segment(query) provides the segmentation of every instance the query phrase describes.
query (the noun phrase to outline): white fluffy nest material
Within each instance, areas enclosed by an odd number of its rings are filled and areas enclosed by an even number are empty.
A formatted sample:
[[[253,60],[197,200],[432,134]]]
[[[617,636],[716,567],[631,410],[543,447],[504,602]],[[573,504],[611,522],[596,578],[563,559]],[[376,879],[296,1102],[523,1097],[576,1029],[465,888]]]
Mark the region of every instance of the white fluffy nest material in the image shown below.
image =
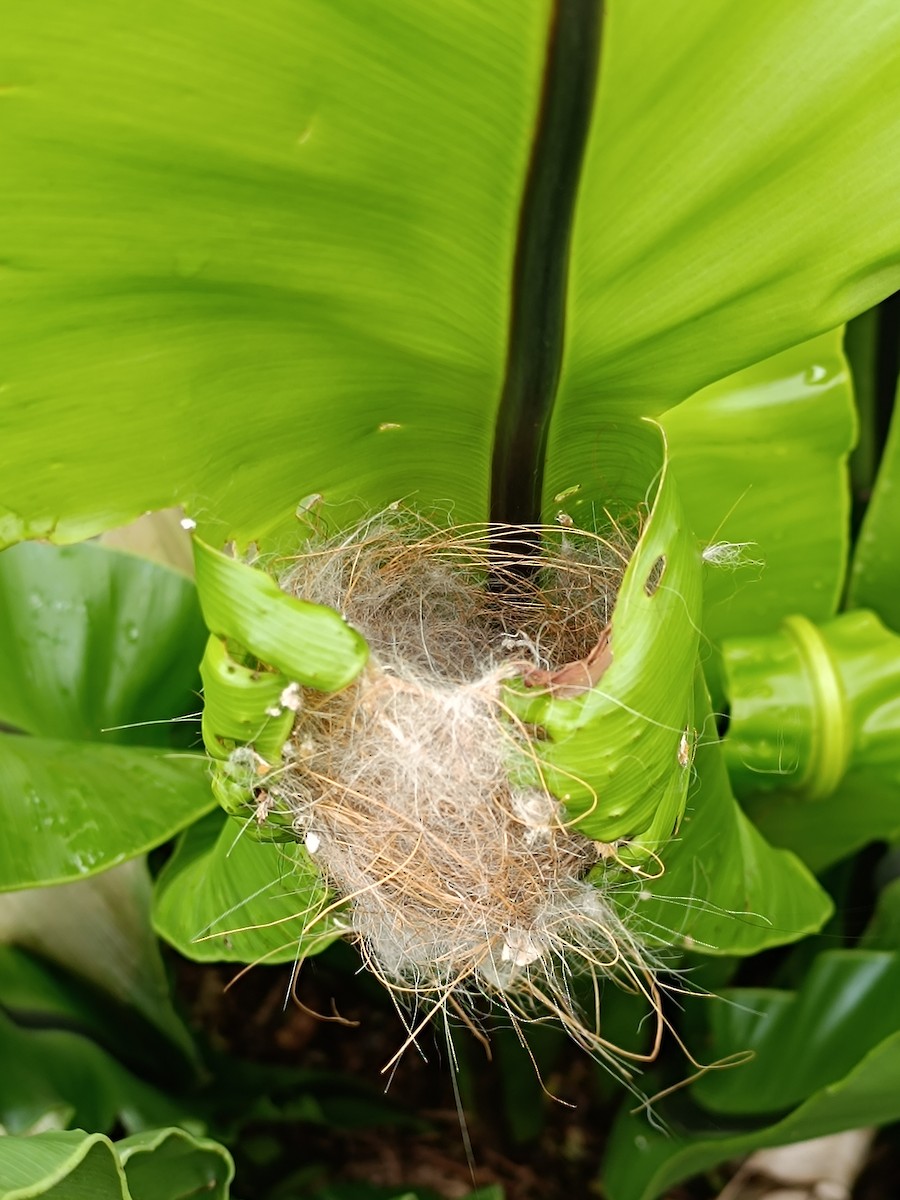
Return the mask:
[[[583,837],[544,787],[532,747],[541,731],[523,728],[504,707],[504,682],[514,676],[549,687],[598,654],[633,539],[617,534],[612,542],[563,530],[546,531],[538,573],[529,540],[516,530],[458,529],[434,529],[401,512],[379,516],[339,539],[312,541],[284,573],[281,585],[291,594],[336,608],[364,635],[371,649],[370,663],[357,682],[335,696],[304,692],[283,768],[271,773],[268,802],[290,810],[298,838],[305,841],[329,886],[345,903],[346,919],[368,965],[396,995],[407,996],[428,1015],[447,1003],[458,1012],[471,1011],[474,998],[485,994],[501,1002],[515,1021],[539,1008],[557,1015],[578,1039],[596,1051],[600,1035],[585,1029],[570,994],[576,974],[609,975],[646,992],[647,954],[622,922],[603,887],[585,877],[615,851]]]

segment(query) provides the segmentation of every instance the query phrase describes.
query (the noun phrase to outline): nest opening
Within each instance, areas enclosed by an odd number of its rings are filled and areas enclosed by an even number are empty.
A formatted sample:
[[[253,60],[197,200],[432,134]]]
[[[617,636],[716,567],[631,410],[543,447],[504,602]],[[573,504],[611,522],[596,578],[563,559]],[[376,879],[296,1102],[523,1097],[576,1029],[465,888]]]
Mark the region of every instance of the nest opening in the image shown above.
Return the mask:
[[[586,1028],[572,998],[572,980],[579,973],[611,977],[654,996],[649,956],[612,902],[615,850],[581,834],[562,805],[545,787],[534,747],[541,733],[516,721],[503,698],[512,677],[563,696],[577,695],[596,682],[615,652],[608,633],[613,604],[638,533],[615,526],[609,539],[564,528],[542,530],[537,557],[530,531],[492,527],[436,528],[401,510],[381,514],[340,537],[315,536],[281,573],[281,586],[292,595],[337,609],[368,640],[371,661],[354,684],[332,696],[303,689],[283,765],[266,779],[266,803],[287,812],[330,888],[344,904],[343,917],[369,968],[399,997],[408,997],[426,1018],[446,1005],[470,1013],[477,996],[499,1001],[514,1021],[548,1009],[592,1052],[607,1053],[598,1028]]]

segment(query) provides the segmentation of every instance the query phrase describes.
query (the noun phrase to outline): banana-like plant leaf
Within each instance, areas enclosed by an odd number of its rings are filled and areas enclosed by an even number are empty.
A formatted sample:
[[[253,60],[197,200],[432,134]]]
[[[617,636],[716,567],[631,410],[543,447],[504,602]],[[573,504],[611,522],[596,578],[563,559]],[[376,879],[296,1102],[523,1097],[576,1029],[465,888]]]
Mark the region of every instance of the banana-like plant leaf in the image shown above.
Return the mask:
[[[19,971],[19,988],[13,979],[11,984],[20,1022],[0,1010],[0,1046],[4,1067],[0,1083],[0,1123],[9,1133],[22,1133],[44,1122],[47,1114],[55,1114],[57,1123],[108,1132],[117,1122],[136,1131],[158,1123],[184,1120],[189,1115],[177,1103],[127,1069],[90,1037],[65,1026],[86,1027],[76,1005],[68,1004],[69,1013],[58,1004],[56,1013],[39,1008],[46,995],[33,996],[35,977],[25,969],[29,964],[9,962],[4,952],[4,982],[9,982],[9,971]],[[31,1004],[30,1013],[36,1029],[23,1023],[30,1018],[22,1006],[26,1000]]]
[[[228,1150],[214,1142],[193,1136],[174,1127],[143,1134],[114,1143],[102,1135],[77,1131],[44,1133],[28,1137],[7,1137],[0,1139],[0,1200],[187,1200],[201,1193],[215,1200],[227,1200],[234,1169]]]
[[[726,641],[723,651],[732,716],[724,746],[733,786],[756,824],[775,844],[790,848],[815,870],[821,870],[871,841],[900,834],[897,790],[900,768],[896,697],[900,683],[900,636],[885,628],[873,613],[861,610],[844,614],[818,627],[800,616],[786,618],[780,630],[769,635]]]
[[[847,1075],[863,1057],[887,1039],[900,1032],[900,1014],[896,1001],[900,991],[900,953],[854,950],[827,951],[817,956],[796,993],[757,988],[730,988],[723,993],[723,1004],[713,1001],[704,1006],[709,1019],[708,1046],[717,1058],[745,1051],[753,1051],[754,1059],[733,1069],[707,1072],[691,1088],[691,1096],[708,1111],[733,1116],[759,1116],[784,1112]]]
[[[41,1047],[29,1036],[32,1031],[56,1031],[78,1062],[85,1061],[85,1068],[70,1075],[52,1076],[56,1095],[69,1111],[82,1103],[77,1086],[88,1087],[92,1074],[108,1075],[124,1096],[119,1115],[131,1129],[143,1128],[148,1122],[148,1110],[153,1112],[152,1123],[181,1117],[181,1110],[161,1109],[154,1092],[150,1110],[143,1104],[142,1080],[150,1087],[176,1089],[196,1083],[196,1061],[187,1057],[191,1048],[178,1045],[170,1029],[162,1034],[134,1011],[84,984],[79,978],[17,947],[0,946],[0,993],[4,1015],[20,1032],[27,1062],[34,1060]],[[43,1095],[37,1078],[28,1076],[20,1096],[14,1089],[3,1095],[12,1112],[23,1104],[26,1116],[33,1115],[35,1087],[39,1098]],[[101,1084],[96,1090],[118,1104],[113,1092]],[[108,1073],[104,1064],[110,1061],[127,1074]],[[23,1117],[15,1117],[15,1129],[23,1130]],[[100,1049],[106,1057],[101,1061],[93,1053]],[[73,1093],[65,1089],[71,1083],[77,1087]],[[7,1073],[18,1080],[16,1070]]]
[[[608,843],[624,837],[632,841],[625,857],[660,850],[678,826],[685,802],[690,774],[679,766],[679,748],[693,726],[694,672],[698,642],[701,592],[699,548],[685,521],[669,470],[665,441],[658,426],[645,422],[607,425],[599,481],[616,480],[610,495],[589,486],[577,488],[566,510],[577,527],[605,511],[625,518],[650,507],[623,579],[611,619],[611,663],[598,683],[576,699],[558,699],[551,691],[510,693],[509,706],[523,722],[545,729],[548,740],[534,744],[546,786],[566,803],[585,835]]]
[[[7,12],[9,146],[4,157],[18,166],[1,219],[22,269],[6,269],[22,325],[3,347],[7,384],[0,437],[8,457],[44,477],[25,493],[26,475],[1,496],[6,539],[44,534],[72,540],[151,508],[184,502],[205,526],[221,521],[244,539],[294,527],[293,510],[308,491],[379,506],[419,489],[452,502],[459,520],[482,515],[490,451],[490,412],[501,386],[510,264],[549,18],[549,2],[486,9],[403,0],[384,6],[267,0],[251,14],[236,0],[210,12],[196,0],[123,16],[111,0],[92,0],[78,12],[51,0],[38,19],[28,4]],[[83,418],[105,396],[104,431]],[[40,415],[30,407],[49,391],[56,397]],[[27,327],[30,346],[7,360]],[[32,413],[28,420],[7,420],[21,404]],[[48,479],[64,484],[36,502]],[[36,462],[32,438],[42,430],[42,453]]]
[[[284,848],[251,839],[236,821],[212,813],[186,830],[157,880],[152,920],[157,933],[187,957],[200,961],[260,962],[276,963],[293,961],[322,949],[340,935],[333,918],[325,917],[306,932],[306,928],[328,904],[328,895],[304,848],[294,844]]]
[[[849,582],[848,600],[851,605],[872,609],[894,630],[900,632],[900,572],[897,559],[897,547],[900,543],[900,506],[897,499],[897,492],[900,485],[900,386],[898,388],[891,425],[871,497],[856,544]]]
[[[895,878],[883,888],[879,894],[874,913],[864,933],[861,944],[867,949],[900,951],[900,878]]]
[[[212,758],[229,759],[237,745],[252,745],[264,763],[276,763],[293,724],[294,714],[290,707],[281,704],[281,698],[293,681],[279,671],[255,669],[233,659],[224,640],[213,635],[209,638],[200,668],[203,685],[203,708],[202,729],[205,745]],[[218,772],[215,772],[213,786],[216,791]],[[223,805],[230,810],[230,805],[223,800]]]
[[[853,388],[841,344],[841,330],[834,330],[703,389],[662,417],[672,459],[671,467],[689,523],[704,548],[703,634],[716,644],[724,637],[756,634],[774,628],[782,618],[796,612],[818,621],[834,615],[843,584],[848,546],[849,510],[846,464],[854,433]]]
[[[179,1128],[143,1131],[115,1143],[114,1148],[123,1166],[132,1200],[188,1200],[199,1195],[208,1196],[213,1200],[227,1200],[234,1169],[230,1155],[224,1147],[211,1140],[197,1138]]]
[[[128,1062],[144,1051],[158,1062],[164,1055],[158,1042],[165,1040],[164,1050],[184,1065],[196,1062],[196,1051],[189,1032],[173,1007],[166,970],[149,919],[152,885],[145,861],[137,858],[86,880],[54,888],[34,888],[0,895],[0,943],[20,947],[65,970],[109,1000],[116,1010],[113,1020],[108,1011],[100,1036],[109,1035],[117,1040],[113,1048]],[[140,1024],[135,1028],[137,1014],[160,1034]],[[8,992],[0,991],[7,1009],[11,1002]]]
[[[837,326],[897,287],[899,212],[885,185],[882,157],[900,152],[898,55],[900,14],[891,0],[866,5],[865,18],[836,0],[804,0],[788,5],[772,0],[748,8],[729,0],[660,4],[653,0],[632,0],[608,6],[598,104],[586,155],[572,244],[569,344],[550,459],[555,471],[586,460],[594,438],[584,436],[600,401],[608,409],[628,405],[646,413],[668,407],[701,387]],[[862,212],[886,223],[872,230]],[[803,71],[797,69],[797,47],[803,47]],[[853,185],[835,188],[836,175]]]
[[[90,544],[63,549],[34,544],[17,547],[0,555],[0,656],[5,667],[0,678],[0,723],[33,736],[117,744],[173,746],[173,721],[190,708],[196,709],[197,667],[205,633],[194,587],[184,575],[131,555]]]
[[[167,754],[147,747],[109,746],[0,734],[0,793],[7,836],[0,847],[0,890],[11,890],[68,881],[88,876],[144,852],[165,841],[214,805],[206,762],[200,756]]]
[[[863,955],[854,988],[854,953],[846,956],[845,988],[840,998],[851,1006],[835,1013],[842,1029],[850,1034],[854,1051],[841,1050],[841,1073],[829,1071],[829,1063],[804,1057],[798,1070],[807,1072],[805,1083],[828,1079],[787,1115],[748,1129],[746,1117],[732,1122],[722,1112],[711,1115],[686,1101],[659,1108],[658,1116],[666,1123],[665,1131],[650,1127],[644,1116],[622,1113],[614,1126],[605,1161],[603,1182],[610,1200],[654,1200],[678,1182],[722,1162],[758,1149],[817,1137],[847,1129],[887,1123],[900,1118],[900,1033],[894,1031],[873,1045],[861,1023],[853,1020],[856,1001],[882,988],[886,971],[879,963],[896,955]],[[828,1028],[835,1010],[833,996],[821,995],[817,1012],[804,1007],[804,1023],[788,1047],[782,1041],[775,1069],[766,1083],[765,1099],[779,1103],[778,1085],[785,1085],[788,1096],[798,1052],[808,1046],[839,1045],[831,1042]],[[752,1064],[722,1072],[723,1086],[741,1089],[741,1071],[752,1071]],[[888,1015],[896,1019],[895,990],[885,1013],[879,1014],[878,1029],[883,1031]],[[777,1044],[785,1030],[775,1021],[773,1034]],[[755,1020],[752,1014],[736,1014],[736,1020]]]
[[[547,1],[486,6],[406,0],[379,5],[260,0],[251,14],[236,0],[218,4],[214,21],[200,0],[123,11],[110,0],[14,2],[5,14],[3,76],[9,170],[0,204],[5,229],[3,363],[1,537],[79,538],[147,509],[185,502],[210,535],[288,541],[300,496],[372,508],[415,493],[424,507],[443,502],[459,521],[485,518],[494,425],[504,378],[517,239],[556,8]],[[552,267],[567,315],[560,398],[552,432],[546,496],[590,475],[602,418],[662,411],[717,378],[827,330],[892,291],[900,280],[900,129],[897,122],[900,15],[893,0],[869,0],[864,16],[841,0],[764,0],[751,10],[729,0],[608,4],[598,93],[584,95],[587,145],[571,240],[551,203],[546,229],[562,231]],[[592,45],[575,35],[572,67],[591,66]],[[572,6],[586,26],[597,22],[595,4]]]
[[[198,703],[196,666],[203,643],[203,628],[193,585],[185,576],[126,554],[91,545],[64,548],[23,544],[0,554],[0,742],[0,809],[7,834],[0,847],[0,891],[80,878],[141,853],[169,837],[212,806],[207,769],[200,756],[173,752],[173,723]]]
[[[831,914],[831,901],[794,853],[773,849],[748,820],[733,798],[720,742],[716,736],[704,680],[698,675],[695,681],[696,728],[691,731],[690,755],[682,769],[692,778],[686,811],[678,834],[662,854],[665,870],[658,878],[642,879],[623,891],[620,903],[632,907],[631,921],[649,943],[719,955],[754,953],[771,946],[792,942],[819,929]]]
[[[194,543],[197,588],[205,622],[212,633],[235,641],[262,661],[273,666],[291,680],[322,690],[337,691],[349,684],[365,665],[368,649],[363,638],[334,610],[288,596],[269,575],[216,551],[197,538]]]
[[[99,1197],[111,1200],[131,1200],[122,1168],[108,1139],[98,1134],[71,1131],[67,1132],[48,1132],[26,1137],[0,1137],[0,1200],[95,1200]]]

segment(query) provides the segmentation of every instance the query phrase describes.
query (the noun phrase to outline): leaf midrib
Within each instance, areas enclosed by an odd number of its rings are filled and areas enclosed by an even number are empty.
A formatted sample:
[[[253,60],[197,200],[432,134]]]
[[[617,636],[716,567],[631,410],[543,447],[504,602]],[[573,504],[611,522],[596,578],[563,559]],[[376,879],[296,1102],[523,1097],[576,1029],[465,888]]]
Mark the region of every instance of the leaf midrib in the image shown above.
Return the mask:
[[[520,210],[512,277],[506,368],[495,425],[492,465],[490,513],[492,522],[525,526],[541,523],[544,465],[549,429],[561,371],[564,342],[569,251],[579,179],[596,94],[603,16],[603,0],[555,0],[550,21],[542,89]]]

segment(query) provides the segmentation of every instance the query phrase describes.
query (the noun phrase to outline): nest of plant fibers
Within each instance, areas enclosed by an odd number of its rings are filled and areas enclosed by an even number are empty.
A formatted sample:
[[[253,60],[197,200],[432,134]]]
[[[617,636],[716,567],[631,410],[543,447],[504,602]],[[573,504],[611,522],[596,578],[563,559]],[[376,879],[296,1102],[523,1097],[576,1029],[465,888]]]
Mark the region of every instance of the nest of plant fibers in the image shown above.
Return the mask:
[[[636,536],[616,529],[610,540],[564,528],[541,530],[542,548],[535,557],[532,530],[433,527],[402,511],[388,511],[337,538],[314,537],[282,574],[281,586],[292,595],[339,610],[370,644],[370,662],[355,683],[336,695],[304,691],[282,769],[271,772],[267,802],[291,813],[294,829],[315,859],[368,966],[405,1005],[411,1039],[434,1014],[449,1009],[471,1023],[486,997],[501,1004],[513,1022],[553,1014],[591,1051],[608,1054],[595,1019],[587,1021],[574,998],[576,976],[608,977],[655,996],[648,954],[610,901],[617,870],[614,849],[583,837],[558,800],[545,789],[533,746],[540,732],[513,719],[503,696],[511,678],[571,696],[593,684],[616,647],[608,645],[611,610]]]

